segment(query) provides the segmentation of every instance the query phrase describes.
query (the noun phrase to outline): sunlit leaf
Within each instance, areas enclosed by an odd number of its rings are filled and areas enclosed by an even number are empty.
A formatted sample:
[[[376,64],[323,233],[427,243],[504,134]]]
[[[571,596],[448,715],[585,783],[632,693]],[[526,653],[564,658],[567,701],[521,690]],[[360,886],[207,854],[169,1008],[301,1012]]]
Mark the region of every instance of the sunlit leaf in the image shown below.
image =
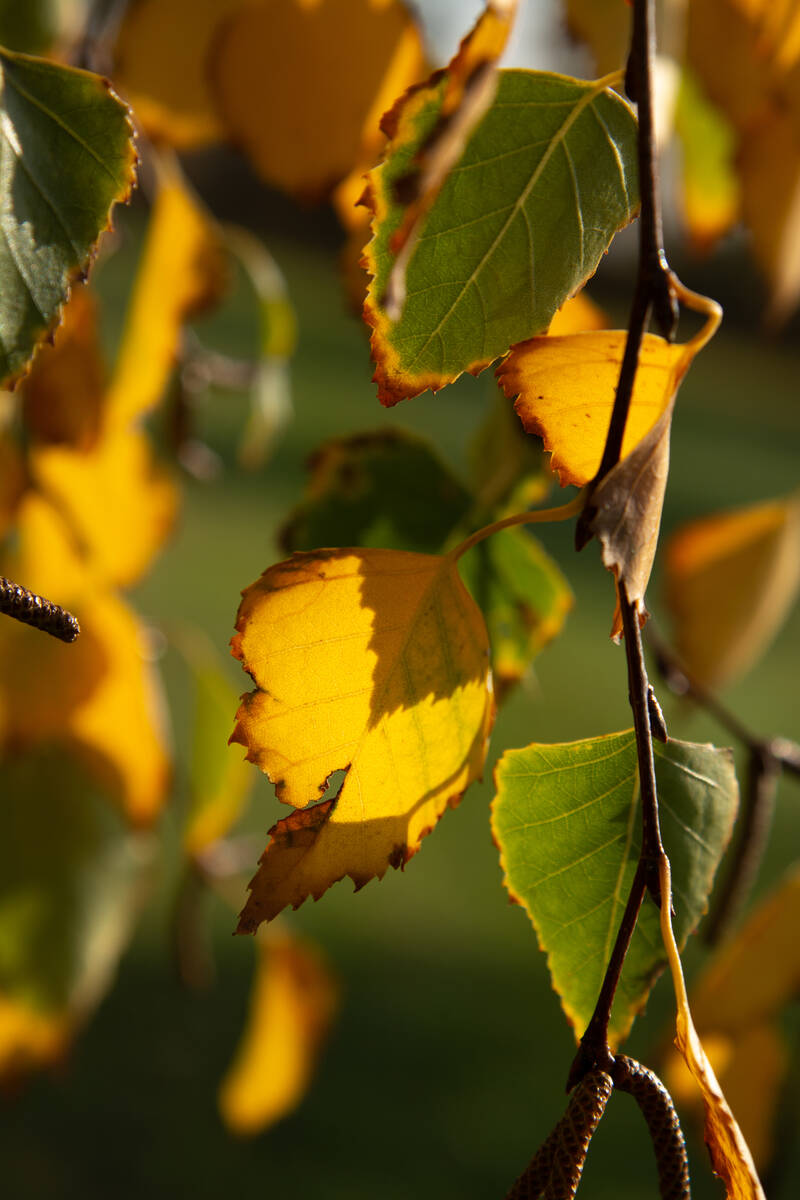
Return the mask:
[[[638,204],[635,119],[628,105],[600,82],[590,83],[545,73],[501,70],[495,98],[433,204],[406,269],[407,297],[400,320],[390,321],[384,308],[385,291],[395,258],[394,238],[404,219],[404,206],[397,189],[439,118],[447,84],[446,73],[409,92],[383,120],[390,141],[383,164],[371,172],[368,196],[374,212],[373,237],[365,252],[372,277],[364,317],[373,328],[372,345],[380,400],[389,405],[429,388],[438,389],[465,371],[478,372],[522,339],[546,330],[559,306],[591,276],[615,232],[633,218]]]
[[[472,498],[424,440],[401,430],[387,430],[328,441],[315,452],[309,463],[311,475],[304,499],[296,506],[280,534],[280,546],[287,552],[339,545],[377,546],[434,553],[442,549],[444,542],[468,511]]]
[[[221,1086],[219,1097],[220,1110],[227,1127],[241,1135],[253,1135],[293,1111],[305,1093],[336,1005],[336,986],[318,953],[310,946],[280,933],[258,940],[256,969],[247,1024],[234,1060]]]
[[[9,751],[56,743],[80,756],[102,788],[115,798],[133,824],[151,824],[164,803],[169,780],[169,760],[154,672],[147,658],[147,642],[137,619],[119,598],[98,586],[79,557],[63,520],[47,501],[30,493],[19,511],[20,550],[5,572],[26,581],[33,589],[70,606],[78,614],[83,633],[74,645],[65,645],[30,628],[5,619],[0,630],[0,742]]]
[[[787,1051],[775,1022],[784,1008],[795,999],[800,987],[800,946],[796,935],[800,910],[800,872],[795,868],[776,891],[753,913],[737,937],[720,951],[692,990],[691,1010],[705,1049],[737,1117],[757,1165],[768,1164],[774,1148],[774,1124],[780,1101],[780,1090],[787,1066]],[[675,1055],[670,1064],[670,1082],[679,1101],[694,1102],[697,1093]]]
[[[0,177],[5,232],[0,255],[0,382],[20,378],[35,348],[56,321],[72,281],[85,270],[100,234],[108,227],[113,203],[126,199],[133,182],[135,156],[127,110],[100,77],[0,49],[2,133],[0,137],[3,165]]]
[[[411,859],[422,838],[482,771],[493,708],[488,672],[488,643],[483,619],[462,584],[453,559],[384,550],[332,550],[298,555],[273,567],[244,592],[232,649],[258,685],[243,701],[233,736],[275,784],[277,797],[300,810],[274,827],[238,929],[247,933],[288,905],[298,906],[309,894],[317,898],[333,883],[348,874],[358,887]],[[325,792],[330,775],[340,769],[347,773],[337,797],[306,807]]]
[[[695,1028],[688,1002],[681,961],[668,905],[663,905],[660,913],[661,935],[668,957],[676,1000],[676,1030],[675,1045],[682,1056],[701,1093],[705,1111],[704,1137],[714,1171],[724,1182],[727,1200],[765,1200],[752,1155],[720,1085]],[[659,866],[662,895],[670,895],[670,869],[668,860],[662,857]]]
[[[106,372],[100,344],[96,299],[87,287],[74,287],[63,312],[62,322],[55,332],[53,344],[41,347],[20,389],[26,428],[35,441],[73,446],[85,451],[91,448],[99,437],[105,400]]]
[[[726,683],[749,668],[770,643],[796,599],[800,585],[800,496],[792,496],[706,517],[681,527],[666,544],[667,597],[675,622],[676,645],[687,669],[702,682],[714,685]]]
[[[105,993],[131,932],[153,847],[146,835],[129,833],[97,789],[62,750],[16,759],[2,767],[0,818],[0,1075],[14,1074],[58,1057],[72,1033]]]
[[[525,677],[535,656],[560,633],[573,602],[572,592],[558,567],[537,541],[523,530],[511,528],[498,533],[474,547],[461,561],[461,573],[486,619],[491,647],[492,670],[499,702],[511,686]]]
[[[588,296],[585,288],[566,301],[556,312],[548,328],[548,334],[552,336],[564,336],[577,333],[608,328],[609,322],[605,312]]]
[[[213,47],[213,35],[227,16],[241,4],[242,0],[136,0],[126,6],[114,48],[114,80],[133,106],[137,120],[152,139],[186,149],[221,139],[224,132],[208,82],[208,59]]]
[[[496,770],[497,795],[492,806],[492,827],[511,897],[523,905],[535,926],[565,1012],[579,1038],[592,1014],[638,861],[641,841],[641,816],[634,732],[630,731],[575,743],[533,746],[505,752]],[[715,872],[731,831],[737,803],[737,789],[730,751],[671,740],[667,745],[654,745],[663,839],[674,867],[677,935],[682,946],[704,911]],[[617,1044],[627,1033],[667,960],[659,933],[659,912],[651,900],[645,898],[616,994],[609,1033]]]
[[[425,139],[417,148],[404,176],[393,181],[395,196],[402,199],[404,210],[402,221],[392,235],[391,248],[394,258],[381,301],[391,322],[399,319],[406,300],[406,271],[429,213],[449,173],[462,156],[472,134],[486,113],[496,95],[498,79],[497,63],[504,50],[515,19],[518,0],[489,0],[472,30],[461,42],[457,53],[449,64],[437,122],[428,131]]]
[[[720,111],[708,101],[689,69],[683,71],[677,98],[675,122],[681,145],[681,197],[684,216],[690,237],[698,250],[706,250],[735,223],[739,213],[740,190],[733,164],[736,142],[733,129]]]
[[[183,631],[177,645],[190,670],[194,692],[194,708],[191,753],[189,768],[190,807],[183,834],[184,847],[189,855],[197,855],[229,832],[240,816],[253,781],[251,771],[227,741],[230,728],[230,715],[238,696],[222,671],[212,644],[196,631]]]
[[[176,170],[164,166],[152,212],[111,385],[108,402],[109,420],[123,427],[161,402],[180,348],[181,327],[185,321],[218,301],[228,281],[221,243],[213,223],[187,189]]]
[[[517,397],[515,408],[526,431],[542,437],[563,486],[570,484],[581,486],[593,479],[600,465],[613,407],[626,338],[623,330],[535,338],[514,347],[497,372],[498,381],[509,398]],[[672,345],[652,333],[643,339],[631,405],[622,446],[622,456],[626,457],[666,412],[695,354],[691,345]]]
[[[221,29],[209,60],[215,99],[229,135],[246,151],[260,175],[270,183],[307,196],[322,195],[380,146],[379,119],[401,91],[418,78],[424,59],[421,37],[408,9],[398,0],[272,0],[240,6]]]

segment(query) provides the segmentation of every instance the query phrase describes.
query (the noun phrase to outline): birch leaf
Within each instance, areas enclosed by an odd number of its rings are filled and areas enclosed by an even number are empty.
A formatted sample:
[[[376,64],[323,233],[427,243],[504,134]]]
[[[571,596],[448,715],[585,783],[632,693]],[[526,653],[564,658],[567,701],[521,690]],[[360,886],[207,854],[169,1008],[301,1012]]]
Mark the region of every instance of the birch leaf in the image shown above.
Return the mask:
[[[256,968],[247,1022],[235,1057],[219,1089],[219,1108],[227,1127],[239,1135],[254,1135],[294,1110],[304,1095],[336,1006],[336,988],[332,977],[315,949],[282,933],[258,940]]]
[[[439,120],[448,86],[448,73],[433,75],[426,85],[411,90],[384,119],[383,126],[390,140],[383,163],[370,173],[366,197],[374,211],[373,238],[364,253],[372,280],[363,314],[371,327],[379,399],[387,406],[431,388],[435,391],[467,371],[476,374],[519,341],[546,330],[556,310],[592,275],[615,233],[634,217],[638,204],[635,119],[629,106],[600,81],[591,83],[545,73],[500,70],[495,97],[431,206],[406,269],[406,301],[399,320],[389,319],[384,298],[396,257],[393,241],[405,218],[401,184]]]
[[[626,339],[625,331],[591,331],[564,336],[535,337],[514,347],[496,373],[501,387],[509,399],[516,397],[516,410],[526,431],[541,437],[562,485],[584,485],[594,478],[600,465],[613,406]],[[643,339],[631,405],[622,446],[622,458],[626,457],[666,412],[695,354],[694,346],[670,344],[657,335],[647,334]]]
[[[667,541],[665,561],[668,603],[673,614],[677,649],[689,672],[708,685],[720,687],[745,671],[757,660],[783,623],[800,590],[800,496],[792,496],[706,517],[683,526]]]
[[[12,383],[22,375],[36,347],[54,325],[74,279],[86,270],[100,234],[109,227],[112,204],[126,200],[134,181],[135,154],[127,109],[99,76],[0,49],[0,113],[2,117],[0,189],[2,198],[4,236],[0,254],[0,382]]]
[[[591,1017],[638,861],[642,833],[634,732],[629,731],[574,743],[534,746],[505,752],[496,769],[497,795],[492,805],[492,828],[511,898],[522,904],[535,926],[566,1015],[579,1039]],[[738,795],[730,751],[671,740],[655,747],[663,838],[674,867],[676,926],[681,947],[703,914],[715,872],[732,829]],[[612,1012],[610,1036],[616,1045],[625,1037],[667,960],[660,938],[658,908],[646,897],[620,979]]]
[[[269,775],[279,798],[299,811],[275,826],[239,924],[239,932],[249,932],[290,904],[296,907],[310,894],[317,898],[333,883],[348,874],[358,887],[411,859],[424,836],[482,770],[493,712],[488,666],[488,644],[484,621],[462,584],[453,559],[385,550],[330,550],[298,555],[273,567],[243,593],[232,650],[258,685],[241,703],[233,738],[247,747],[247,757]],[[347,772],[337,797],[314,804],[337,769]]]

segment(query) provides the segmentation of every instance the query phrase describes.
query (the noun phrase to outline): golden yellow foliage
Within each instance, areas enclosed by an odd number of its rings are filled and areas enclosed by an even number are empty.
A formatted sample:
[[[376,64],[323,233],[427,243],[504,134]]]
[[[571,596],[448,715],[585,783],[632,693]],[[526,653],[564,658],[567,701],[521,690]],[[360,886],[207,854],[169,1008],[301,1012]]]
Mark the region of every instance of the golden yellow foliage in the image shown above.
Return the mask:
[[[224,133],[208,83],[208,58],[214,47],[214,37],[222,22],[243,0],[137,0],[127,6],[114,49],[114,83],[133,106],[137,120],[152,139],[185,149],[221,139]]]
[[[60,743],[81,757],[114,797],[133,824],[150,824],[161,810],[169,784],[169,760],[153,669],[148,661],[144,634],[132,612],[114,593],[99,587],[75,550],[67,525],[47,501],[30,492],[21,506],[18,526],[20,549],[7,573],[23,579],[33,588],[75,608],[83,630],[76,644],[67,646],[28,627],[4,620],[0,635],[0,742],[7,751],[15,753],[47,743]]]
[[[243,593],[232,651],[256,681],[257,690],[244,697],[233,736],[274,783],[278,798],[302,811],[275,826],[238,928],[250,932],[290,903],[296,907],[310,894],[317,898],[333,883],[348,874],[358,887],[409,860],[449,804],[453,806],[482,769],[493,712],[488,663],[488,641],[483,618],[461,582],[454,559],[393,551],[364,549],[297,554],[270,569]],[[348,773],[337,797],[309,809],[304,807],[325,792],[330,774],[341,769]]]
[[[499,382],[508,398],[517,397],[515,407],[526,431],[542,437],[562,486],[573,484],[582,486],[594,478],[600,464],[616,392],[626,335],[622,330],[537,337],[515,345],[496,373]],[[622,449],[623,459],[642,440],[668,408],[696,350],[689,345],[671,345],[658,336],[650,334],[644,337]]]
[[[381,146],[380,117],[402,91],[418,78],[425,58],[420,35],[406,7],[398,0],[274,0],[241,6],[223,26],[213,54],[213,88],[229,135],[246,150],[257,170],[269,183],[309,197],[325,194],[359,162],[371,160]],[[273,48],[265,61],[265,47]]]
[[[64,1014],[39,1014],[26,1005],[0,994],[0,1078],[10,1080],[31,1070],[52,1063],[63,1054],[69,1042],[70,1022]]]
[[[125,327],[107,402],[109,423],[124,428],[157,405],[162,399],[179,350],[182,323],[218,300],[227,284],[227,273],[222,247],[214,225],[188,191],[175,170],[165,165],[160,172],[160,182],[149,225],[146,241],[126,319]]]
[[[247,1023],[234,1060],[222,1083],[219,1094],[220,1112],[227,1126],[238,1135],[253,1135],[291,1112],[303,1097],[336,1006],[336,986],[318,953],[308,944],[294,940],[283,932],[258,940],[256,969]]]
[[[563,336],[607,328],[609,323],[605,313],[587,294],[584,288],[564,303],[554,316],[547,331],[549,336]]]
[[[797,495],[699,519],[682,527],[668,540],[665,558],[668,602],[674,618],[677,649],[688,671],[704,684],[722,685],[748,669],[764,650],[784,620],[800,589],[800,499]]]

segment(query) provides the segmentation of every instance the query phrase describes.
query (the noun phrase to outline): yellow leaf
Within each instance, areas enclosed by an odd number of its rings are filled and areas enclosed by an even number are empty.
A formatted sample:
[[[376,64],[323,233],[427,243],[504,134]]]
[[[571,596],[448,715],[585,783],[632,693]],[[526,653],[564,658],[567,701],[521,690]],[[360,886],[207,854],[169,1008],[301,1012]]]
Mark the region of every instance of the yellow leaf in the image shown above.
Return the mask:
[[[593,479],[600,465],[616,391],[627,334],[623,330],[537,337],[514,346],[496,374],[507,397],[517,397],[515,408],[526,431],[542,437],[562,486],[573,484],[581,486]],[[643,340],[631,405],[622,446],[622,458],[629,454],[665,413],[697,350],[693,344],[671,345],[657,335],[647,334]]]
[[[424,836],[482,770],[493,711],[488,665],[488,640],[482,616],[462,584],[453,558],[364,548],[300,553],[273,567],[244,592],[232,648],[259,688],[243,698],[233,738],[247,747],[247,757],[269,775],[280,799],[302,811],[275,826],[238,928],[249,932],[287,905],[297,906],[310,894],[316,898],[346,874],[359,886],[410,860]],[[337,797],[310,808],[304,807],[324,793],[330,775],[340,769],[348,772]]]
[[[732,127],[719,109],[708,100],[689,68],[683,70],[678,94],[675,118],[676,130],[681,142],[682,177],[681,199],[685,221],[694,247],[700,252],[708,251],[718,239],[734,225],[739,215],[741,197],[739,183],[734,166],[736,138]]]
[[[722,1179],[726,1189],[727,1200],[766,1200],[749,1148],[721,1088],[695,1028],[689,1006],[680,958],[671,923],[670,904],[665,902],[661,905],[660,920],[663,941],[668,958],[676,999],[676,1045],[701,1093],[705,1110],[705,1139],[714,1172]],[[662,854],[659,865],[661,896],[671,897],[670,867],[666,856]]]
[[[55,445],[44,445],[32,450],[30,458],[31,472],[37,484],[58,507],[70,526],[77,545],[95,575],[104,583],[125,587],[140,579],[172,530],[177,510],[178,494],[172,475],[155,461],[149,438],[136,429],[118,429],[106,434],[87,452]]]
[[[62,322],[55,332],[53,344],[41,348],[20,388],[26,427],[36,440],[47,443],[66,444],[84,450],[91,449],[99,436],[105,397],[106,373],[99,340],[96,300],[87,287],[75,286],[62,314]]]
[[[169,761],[153,670],[147,659],[145,636],[131,610],[117,596],[98,587],[75,551],[60,515],[42,497],[29,492],[20,510],[19,529],[20,550],[8,572],[33,588],[75,608],[83,631],[76,644],[68,646],[27,627],[5,620],[0,630],[0,741],[7,751],[19,751],[41,744],[58,743],[67,746],[86,762],[95,777],[114,796],[133,824],[151,824],[163,805],[169,785]]]
[[[783,112],[775,112],[763,124],[743,135],[738,158],[742,197],[742,216],[751,233],[753,255],[770,285],[770,320],[778,323],[789,315],[800,297],[800,123],[794,124]]]
[[[683,526],[666,544],[667,599],[675,622],[676,645],[686,668],[700,681],[717,687],[747,670],[768,645],[785,618],[800,589],[800,499],[797,495],[703,518]]]
[[[397,0],[274,0],[241,6],[222,27],[211,58],[215,96],[230,136],[246,150],[258,172],[270,183],[311,198],[325,194],[359,162],[377,152],[381,144],[379,119],[400,92],[421,75],[424,56],[420,35],[406,7]],[[276,48],[265,62],[265,46]]]
[[[773,1151],[773,1127],[787,1064],[786,1048],[774,1022],[800,990],[800,947],[796,931],[800,916],[800,869],[795,868],[772,895],[753,913],[740,933],[717,955],[693,989],[692,1004],[695,1021],[709,1057],[736,1111],[757,1165],[767,1164]],[[691,1088],[675,1060],[669,1063],[669,1077],[677,1099],[690,1103],[693,1099]]]
[[[301,1100],[306,1090],[336,1005],[336,986],[318,954],[308,945],[282,934],[258,941],[256,970],[247,1024],[235,1058],[220,1088],[219,1107],[225,1124],[238,1135],[252,1135],[290,1113]]]
[[[226,286],[227,276],[222,247],[213,224],[182,183],[176,169],[164,166],[126,319],[122,340],[108,398],[108,422],[125,427],[161,402],[179,350],[182,323],[217,300]]]
[[[209,87],[207,76],[208,57],[216,30],[228,14],[241,4],[243,0],[139,0],[127,5],[114,50],[114,83],[134,107],[136,119],[153,140],[164,141],[178,148],[187,149],[220,139],[224,133]]]
[[[589,331],[608,328],[608,322],[605,312],[587,295],[585,288],[566,301],[556,313],[547,331],[549,336],[562,336]]]
[[[606,75],[624,66],[631,38],[631,12],[623,0],[565,0],[567,29],[573,38],[587,43],[590,48],[597,75]]]

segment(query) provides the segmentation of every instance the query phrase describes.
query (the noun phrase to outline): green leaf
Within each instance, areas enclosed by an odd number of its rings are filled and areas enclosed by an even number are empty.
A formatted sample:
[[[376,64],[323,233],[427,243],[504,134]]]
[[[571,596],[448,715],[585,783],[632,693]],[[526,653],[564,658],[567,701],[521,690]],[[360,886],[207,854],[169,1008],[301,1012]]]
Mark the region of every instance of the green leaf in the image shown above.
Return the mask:
[[[41,1014],[82,1016],[104,993],[119,956],[128,939],[153,845],[147,834],[129,832],[121,816],[62,750],[24,757],[4,765],[0,778],[0,992],[3,997]]]
[[[406,272],[407,299],[399,320],[390,322],[382,303],[394,257],[392,240],[403,219],[402,186],[417,153],[437,121],[446,80],[434,76],[425,87],[409,92],[383,122],[390,141],[384,162],[370,173],[368,193],[374,212],[374,238],[365,251],[371,280],[364,316],[373,327],[372,344],[380,401],[388,406],[428,388],[436,390],[466,371],[477,373],[518,342],[546,329],[558,307],[592,275],[614,234],[634,217],[638,204],[635,115],[625,101],[602,84],[546,73],[509,70],[499,72],[497,95],[431,207]]]
[[[108,227],[111,206],[128,195],[134,179],[135,154],[127,108],[99,76],[0,49],[0,118],[0,202],[3,212],[3,238],[0,244],[0,383],[19,378],[36,347],[55,322],[73,280],[85,271],[98,236]]]
[[[537,541],[523,529],[513,528],[499,532],[476,546],[459,562],[462,578],[485,616],[489,633],[493,673],[498,700],[502,700],[509,687],[523,678],[538,652],[560,632],[573,602],[572,592],[558,567]]]
[[[511,897],[523,905],[535,926],[566,1015],[580,1037],[591,1017],[633,878],[640,849],[641,822],[634,732],[630,731],[584,741],[552,745],[536,744],[504,754],[496,770],[497,795],[492,805],[492,827]],[[681,948],[704,912],[716,869],[732,829],[738,797],[731,751],[672,740],[655,748],[662,835],[672,866],[676,937]],[[660,935],[658,909],[646,896],[624,966],[612,1013],[610,1036],[617,1044],[626,1034],[666,961]]]
[[[311,476],[305,499],[296,507],[278,538],[285,553],[331,546],[368,546],[436,553],[470,508],[470,495],[423,440],[397,429],[330,440],[319,448],[310,461]]]

